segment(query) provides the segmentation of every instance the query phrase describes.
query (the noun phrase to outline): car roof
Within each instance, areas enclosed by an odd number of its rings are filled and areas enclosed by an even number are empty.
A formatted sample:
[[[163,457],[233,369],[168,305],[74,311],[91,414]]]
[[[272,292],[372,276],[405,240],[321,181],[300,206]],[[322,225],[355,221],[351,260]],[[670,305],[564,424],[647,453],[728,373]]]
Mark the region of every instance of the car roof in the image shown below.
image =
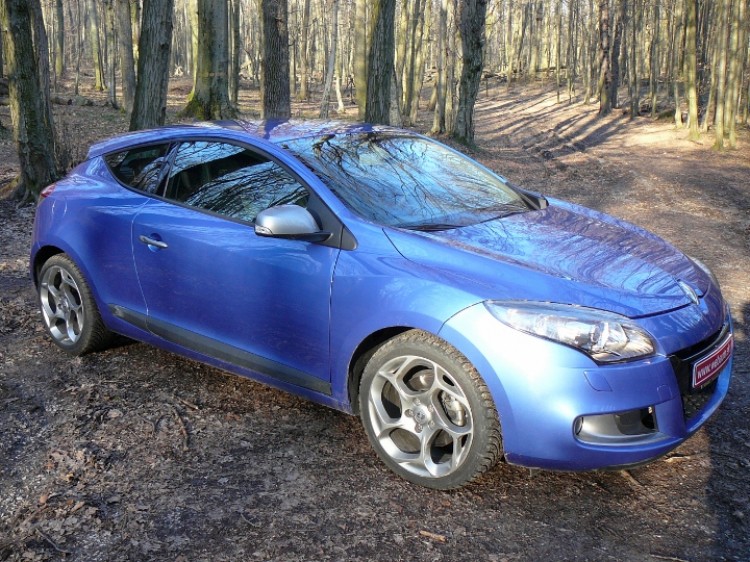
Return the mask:
[[[202,135],[213,136],[222,131],[234,133],[233,137],[240,139],[243,133],[255,139],[260,139],[277,144],[296,139],[332,135],[396,131],[400,130],[391,127],[353,122],[293,119],[253,121],[237,120],[211,121],[172,125],[122,134],[96,143],[89,148],[88,159],[112,152],[116,152],[133,146],[173,141],[181,139],[198,137]]]

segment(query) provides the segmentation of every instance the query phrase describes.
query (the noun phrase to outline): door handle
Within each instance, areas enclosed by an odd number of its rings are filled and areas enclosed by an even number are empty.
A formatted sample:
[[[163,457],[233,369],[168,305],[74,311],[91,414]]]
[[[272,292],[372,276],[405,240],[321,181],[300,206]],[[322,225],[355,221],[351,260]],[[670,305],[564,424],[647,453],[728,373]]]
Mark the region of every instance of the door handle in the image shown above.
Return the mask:
[[[168,246],[168,244],[160,240],[155,239],[144,235],[139,235],[139,241],[149,246],[152,246],[159,249],[166,249]]]

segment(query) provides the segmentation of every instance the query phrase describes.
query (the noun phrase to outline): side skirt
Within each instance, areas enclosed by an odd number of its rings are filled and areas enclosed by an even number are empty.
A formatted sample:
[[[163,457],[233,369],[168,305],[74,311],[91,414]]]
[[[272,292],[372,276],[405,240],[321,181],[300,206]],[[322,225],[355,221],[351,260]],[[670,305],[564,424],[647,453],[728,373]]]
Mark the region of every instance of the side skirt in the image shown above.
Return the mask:
[[[330,382],[322,380],[307,373],[277,362],[195,333],[162,321],[152,319],[141,313],[116,305],[109,304],[108,308],[114,316],[170,342],[200,354],[246,369],[259,373],[285,383],[331,396],[332,390]]]

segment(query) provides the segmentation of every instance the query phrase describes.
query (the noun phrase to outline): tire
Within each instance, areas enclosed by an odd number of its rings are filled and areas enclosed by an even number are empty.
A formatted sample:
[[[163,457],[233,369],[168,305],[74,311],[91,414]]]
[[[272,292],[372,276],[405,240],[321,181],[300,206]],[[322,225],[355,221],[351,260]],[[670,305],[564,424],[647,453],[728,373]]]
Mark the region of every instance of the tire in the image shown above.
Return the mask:
[[[72,355],[81,355],[108,347],[113,335],[106,329],[87,283],[75,263],[66,254],[58,254],[47,260],[40,270],[38,286],[38,300],[47,331],[55,343],[61,348]]]
[[[408,481],[433,489],[453,489],[468,483],[495,465],[502,456],[502,441],[498,414],[487,386],[466,358],[446,342],[426,332],[414,330],[396,336],[377,350],[366,366],[361,380],[359,398],[362,421],[373,448],[388,467]]]

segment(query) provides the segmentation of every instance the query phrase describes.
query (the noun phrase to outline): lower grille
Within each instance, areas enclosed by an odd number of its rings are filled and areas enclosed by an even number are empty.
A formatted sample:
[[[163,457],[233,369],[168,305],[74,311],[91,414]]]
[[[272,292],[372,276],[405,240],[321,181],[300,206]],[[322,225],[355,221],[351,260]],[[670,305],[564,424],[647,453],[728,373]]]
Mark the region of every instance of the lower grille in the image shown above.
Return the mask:
[[[717,385],[717,381],[715,380],[698,390],[691,393],[682,393],[683,408],[685,420],[687,421],[691,419],[702,410],[702,409],[709,401],[713,395]],[[689,376],[688,378],[689,382],[691,379]]]
[[[682,400],[684,417],[686,421],[690,420],[700,412],[710,400],[714,394],[717,384],[716,379],[699,388],[692,388],[692,371],[694,363],[712,352],[723,340],[729,329],[728,323],[721,330],[697,344],[671,355],[670,359],[675,372]]]

